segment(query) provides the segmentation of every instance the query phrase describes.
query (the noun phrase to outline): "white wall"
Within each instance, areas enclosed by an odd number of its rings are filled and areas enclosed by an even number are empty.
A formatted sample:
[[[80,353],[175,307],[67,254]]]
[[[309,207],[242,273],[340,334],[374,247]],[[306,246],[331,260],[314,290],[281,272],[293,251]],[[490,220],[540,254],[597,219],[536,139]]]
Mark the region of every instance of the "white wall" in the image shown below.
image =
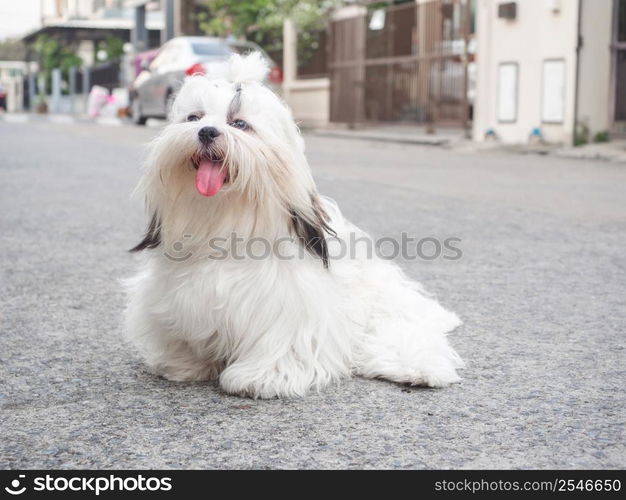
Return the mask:
[[[310,79],[294,80],[283,85],[283,94],[285,100],[292,110],[295,120],[299,125],[307,127],[323,127],[329,124],[330,108],[330,82],[328,78]]]
[[[517,0],[517,18],[513,20],[500,19],[497,14],[498,6],[504,0],[477,0],[477,92],[474,125],[474,138],[479,141],[483,140],[485,131],[492,127],[504,143],[526,143],[533,128],[540,127],[546,141],[558,143],[570,143],[573,139],[575,74],[578,9],[578,0]],[[545,59],[563,59],[565,63],[565,100],[564,119],[562,124],[545,124],[541,122],[542,102],[542,81],[543,63]],[[498,123],[496,102],[499,64],[505,62],[516,62],[518,66],[518,86],[517,119],[514,123]],[[551,11],[554,5],[561,6],[557,12]]]
[[[330,109],[330,82],[328,78],[303,79],[297,79],[297,36],[295,26],[290,20],[285,20],[283,28],[283,83],[282,90],[283,98],[290,107],[297,123],[302,126],[319,127],[325,126],[329,123]]]

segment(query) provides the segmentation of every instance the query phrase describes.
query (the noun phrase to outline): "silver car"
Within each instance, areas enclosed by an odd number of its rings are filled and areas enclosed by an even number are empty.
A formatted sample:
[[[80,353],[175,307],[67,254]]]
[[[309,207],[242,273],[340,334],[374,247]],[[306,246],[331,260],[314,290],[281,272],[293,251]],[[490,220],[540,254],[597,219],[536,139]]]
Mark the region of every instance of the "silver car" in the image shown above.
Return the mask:
[[[186,75],[210,72],[211,65],[221,65],[234,53],[244,54],[249,52],[258,51],[268,62],[271,69],[267,83],[276,90],[282,81],[282,74],[280,70],[264,51],[256,44],[252,42],[231,41],[218,38],[204,37],[177,37],[165,43],[149,65],[144,66],[130,87],[131,115],[134,123],[141,125],[145,124],[148,118],[165,118],[168,114],[171,96],[179,88]]]

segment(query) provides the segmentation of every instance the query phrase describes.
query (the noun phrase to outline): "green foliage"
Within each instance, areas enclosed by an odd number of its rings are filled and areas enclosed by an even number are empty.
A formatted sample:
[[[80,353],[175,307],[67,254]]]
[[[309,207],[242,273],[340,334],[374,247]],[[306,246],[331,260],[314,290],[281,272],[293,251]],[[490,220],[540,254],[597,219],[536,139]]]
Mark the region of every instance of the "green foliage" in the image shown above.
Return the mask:
[[[593,140],[596,143],[602,143],[609,142],[610,140],[610,135],[608,131],[601,131],[597,133],[596,133]]]
[[[282,27],[284,19],[288,17],[294,22],[301,37],[298,44],[299,58],[307,60],[315,50],[319,37],[314,35],[314,32],[324,28],[328,16],[332,8],[340,4],[339,0],[255,0],[245,1],[219,0],[205,0],[206,12],[201,13],[198,19],[200,28],[208,35],[222,37],[231,37],[253,41],[257,43],[270,53],[277,53],[282,51]]]
[[[53,68],[61,68],[64,72],[73,66],[80,66],[82,63],[82,59],[67,48],[59,44],[58,41],[46,35],[40,35],[35,42],[34,49],[38,57],[41,68],[48,76]]]
[[[326,16],[330,9],[338,4],[338,0],[254,0],[243,2],[234,2],[230,0],[206,0],[207,11],[203,13],[200,22],[201,29],[210,35],[223,37],[230,36],[240,39],[249,39],[260,33],[282,31],[282,22],[287,17],[291,17],[298,27],[308,27],[312,24],[318,23]]]
[[[47,101],[45,95],[40,91],[37,96],[36,99],[35,104],[38,111],[39,112],[47,112]]]
[[[576,127],[574,141],[574,146],[580,146],[588,143],[589,141],[590,132],[589,128],[586,123],[580,122],[576,124]]]
[[[0,43],[0,60],[11,61],[21,61],[25,60],[26,56],[26,50],[25,46],[21,40],[8,39]]]
[[[124,48],[124,41],[117,37],[109,36],[105,41],[101,41],[98,45],[98,50],[103,50],[107,53],[106,61],[116,60],[122,57],[124,53],[123,46]]]
[[[82,66],[82,59],[67,48],[63,46],[56,40],[46,35],[40,35],[36,40],[33,46],[34,50],[37,55],[39,62],[41,72],[45,75],[46,85],[48,85],[51,79],[50,76],[53,69],[58,68],[62,69],[62,78],[67,78],[69,68],[73,66]]]

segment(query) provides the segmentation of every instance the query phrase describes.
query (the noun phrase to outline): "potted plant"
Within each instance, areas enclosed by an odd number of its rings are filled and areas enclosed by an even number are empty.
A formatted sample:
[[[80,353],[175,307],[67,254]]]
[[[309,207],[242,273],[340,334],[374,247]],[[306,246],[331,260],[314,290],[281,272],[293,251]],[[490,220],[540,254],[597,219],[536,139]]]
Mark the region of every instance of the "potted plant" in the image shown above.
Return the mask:
[[[40,114],[44,114],[48,112],[48,105],[44,94],[40,93],[37,98],[36,103],[36,108],[35,106],[36,113]]]

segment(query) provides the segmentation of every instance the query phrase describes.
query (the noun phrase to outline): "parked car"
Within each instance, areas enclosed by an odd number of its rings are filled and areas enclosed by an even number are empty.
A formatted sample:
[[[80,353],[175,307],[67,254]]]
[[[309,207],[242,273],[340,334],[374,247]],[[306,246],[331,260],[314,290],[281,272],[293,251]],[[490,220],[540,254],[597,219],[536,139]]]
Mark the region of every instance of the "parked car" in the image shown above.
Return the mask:
[[[165,118],[168,114],[171,97],[187,75],[210,73],[211,66],[221,65],[234,53],[244,54],[258,50],[267,61],[271,69],[267,83],[271,86],[278,86],[282,81],[282,73],[261,47],[252,42],[231,41],[213,37],[179,37],[166,42],[156,55],[146,53],[146,57],[138,58],[142,67],[130,89],[130,106],[133,122],[142,126],[148,118]]]

